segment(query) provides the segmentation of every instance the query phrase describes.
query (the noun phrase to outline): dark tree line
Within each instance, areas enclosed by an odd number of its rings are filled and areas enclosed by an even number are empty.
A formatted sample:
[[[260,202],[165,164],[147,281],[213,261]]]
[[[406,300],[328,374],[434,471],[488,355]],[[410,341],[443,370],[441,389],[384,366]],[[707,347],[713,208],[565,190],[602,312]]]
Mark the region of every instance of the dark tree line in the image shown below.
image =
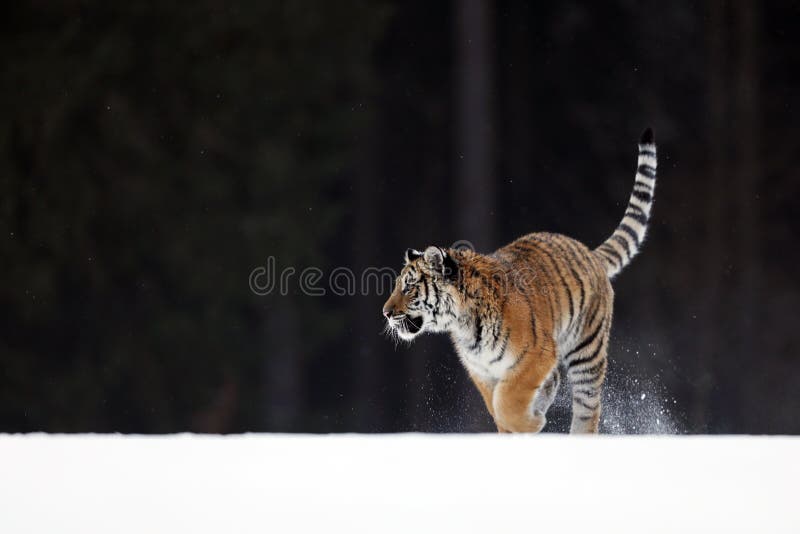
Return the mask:
[[[637,381],[653,383],[682,431],[800,433],[795,390],[800,374],[794,319],[798,302],[795,200],[800,139],[795,134],[800,47],[791,21],[799,11],[791,2],[762,4],[751,0],[711,0],[697,4],[566,1],[545,6],[525,1],[353,2],[264,2],[108,5],[91,1],[12,5],[3,21],[0,150],[0,431],[472,431],[492,428],[445,337],[426,337],[410,347],[396,347],[380,335],[382,295],[308,297],[293,284],[289,295],[255,296],[248,287],[248,274],[274,256],[279,268],[399,267],[404,249],[467,239],[486,252],[530,230],[559,231],[596,246],[619,221],[633,181],[636,138],[646,125],[655,127],[661,154],[653,229],[641,257],[614,283],[618,295],[611,355],[612,395],[638,395]],[[556,415],[550,429],[559,430],[567,414]],[[623,420],[625,431],[643,430]]]

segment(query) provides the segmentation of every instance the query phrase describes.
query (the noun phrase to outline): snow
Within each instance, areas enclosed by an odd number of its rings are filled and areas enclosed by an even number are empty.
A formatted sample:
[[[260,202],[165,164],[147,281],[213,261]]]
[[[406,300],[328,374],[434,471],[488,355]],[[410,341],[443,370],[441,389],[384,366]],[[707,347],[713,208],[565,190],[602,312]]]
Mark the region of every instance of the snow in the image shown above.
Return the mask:
[[[800,437],[757,437],[623,436],[573,437],[562,435],[347,435],[141,436],[137,435],[0,435],[0,533],[172,533],[367,532],[371,533],[478,532],[650,532],[800,532],[800,517],[796,511],[797,483],[800,478]]]

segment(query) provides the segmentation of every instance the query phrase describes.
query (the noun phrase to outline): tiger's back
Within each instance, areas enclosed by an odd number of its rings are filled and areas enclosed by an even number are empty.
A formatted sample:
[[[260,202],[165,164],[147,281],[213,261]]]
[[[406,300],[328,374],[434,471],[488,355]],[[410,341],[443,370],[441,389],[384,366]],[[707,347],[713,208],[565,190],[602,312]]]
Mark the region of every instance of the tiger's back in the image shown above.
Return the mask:
[[[519,280],[518,289],[534,295],[538,294],[549,302],[541,308],[549,313],[539,313],[550,318],[552,333],[559,345],[569,344],[577,329],[592,318],[594,312],[599,313],[613,305],[613,289],[608,278],[603,261],[581,242],[561,234],[539,232],[525,235],[495,252],[494,256],[504,260],[516,271],[528,271],[532,276],[515,277]]]

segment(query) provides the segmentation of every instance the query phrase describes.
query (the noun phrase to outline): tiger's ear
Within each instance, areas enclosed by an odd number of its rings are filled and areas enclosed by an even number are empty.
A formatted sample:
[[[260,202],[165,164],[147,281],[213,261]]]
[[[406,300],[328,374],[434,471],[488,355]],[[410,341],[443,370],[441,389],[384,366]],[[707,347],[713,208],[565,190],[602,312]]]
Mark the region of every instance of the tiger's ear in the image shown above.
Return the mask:
[[[405,255],[404,260],[406,265],[424,255],[423,253],[417,250],[410,248],[405,251]]]
[[[445,250],[444,252],[444,258],[443,269],[442,271],[444,279],[450,282],[455,282],[459,277],[459,264],[452,254],[448,254]]]
[[[444,263],[446,255],[444,250],[435,246],[429,246],[424,253],[424,260],[430,267],[434,271],[438,273],[444,274]]]

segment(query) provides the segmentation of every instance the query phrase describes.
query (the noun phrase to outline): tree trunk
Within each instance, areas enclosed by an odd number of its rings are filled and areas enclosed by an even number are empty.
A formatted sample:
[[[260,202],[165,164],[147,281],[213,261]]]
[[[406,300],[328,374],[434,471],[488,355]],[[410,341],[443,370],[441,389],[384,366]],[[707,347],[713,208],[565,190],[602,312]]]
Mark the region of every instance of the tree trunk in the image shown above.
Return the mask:
[[[752,0],[737,0],[736,6],[739,40],[739,50],[737,70],[738,76],[735,82],[736,91],[737,149],[738,162],[736,176],[735,219],[738,223],[736,256],[739,263],[738,304],[735,308],[739,310],[737,332],[740,337],[738,352],[743,361],[758,361],[757,347],[754,338],[758,330],[759,306],[758,291],[760,271],[759,228],[759,208],[758,187],[760,182],[761,166],[759,160],[760,131],[759,88],[758,5]],[[757,380],[752,380],[742,386],[739,397],[743,405],[749,404],[748,399],[758,398]],[[761,412],[742,409],[742,416],[749,427],[759,424],[758,420],[746,421],[751,416],[758,417]]]

